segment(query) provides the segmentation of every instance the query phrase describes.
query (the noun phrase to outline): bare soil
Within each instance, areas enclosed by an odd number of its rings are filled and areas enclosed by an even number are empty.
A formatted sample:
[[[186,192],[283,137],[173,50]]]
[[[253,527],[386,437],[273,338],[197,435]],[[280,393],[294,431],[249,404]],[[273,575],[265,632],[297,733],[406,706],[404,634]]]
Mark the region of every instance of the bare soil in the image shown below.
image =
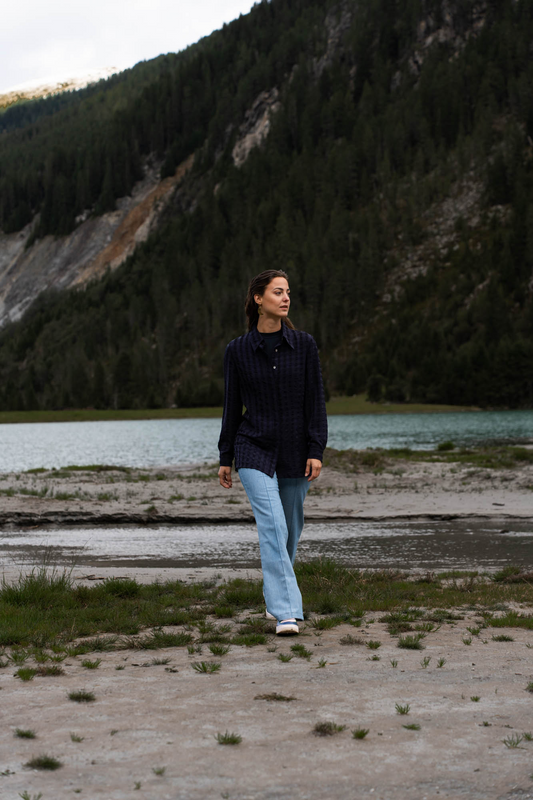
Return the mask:
[[[294,657],[286,664],[277,659],[280,653],[289,653],[294,639],[271,640],[270,647],[232,647],[228,655],[216,659],[208,651],[190,656],[183,647],[147,653],[131,651],[93,654],[103,660],[97,671],[81,667],[82,656],[64,661],[65,676],[37,677],[25,683],[14,677],[12,666],[1,670],[2,707],[0,796],[6,800],[18,799],[23,792],[57,800],[77,794],[91,798],[311,798],[389,798],[396,800],[419,798],[533,798],[533,742],[522,739],[516,748],[504,744],[532,730],[533,695],[525,689],[533,678],[532,631],[512,630],[513,642],[493,642],[490,628],[471,638],[466,628],[477,622],[476,613],[469,613],[464,619],[427,635],[423,651],[402,650],[376,618],[360,630],[347,625],[320,633],[307,627],[298,638],[312,653],[310,660]],[[23,766],[31,757],[45,753],[54,756],[64,765],[55,772],[35,771]],[[348,633],[363,639],[383,642],[379,650],[339,644]],[[313,734],[315,724],[326,721],[347,727],[340,733],[322,738]],[[222,663],[219,673],[199,674],[191,666],[199,659]],[[67,693],[81,689],[95,693],[94,703],[70,702]],[[217,744],[217,733],[238,733],[243,741],[235,746]],[[15,728],[35,730],[35,740],[15,738]],[[295,698],[289,702],[257,699],[272,692]],[[361,726],[369,731],[364,740],[353,739],[351,731]],[[151,665],[154,656],[171,659],[167,665]],[[407,715],[397,714],[396,704],[411,707]],[[84,738],[81,742],[71,741],[71,733]],[[420,730],[406,730],[408,724],[420,725]],[[153,772],[164,766],[163,776]]]

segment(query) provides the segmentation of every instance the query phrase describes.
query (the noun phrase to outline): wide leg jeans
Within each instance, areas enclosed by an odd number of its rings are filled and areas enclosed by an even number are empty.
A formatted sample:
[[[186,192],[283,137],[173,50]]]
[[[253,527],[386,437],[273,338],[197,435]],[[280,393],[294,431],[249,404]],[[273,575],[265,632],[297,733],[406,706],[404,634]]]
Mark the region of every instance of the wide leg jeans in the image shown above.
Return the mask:
[[[237,472],[251,504],[258,530],[263,578],[263,587],[267,610],[279,621],[292,618],[303,619],[302,599],[293,568],[297,547],[304,523],[303,503],[309,487],[308,478],[278,478],[275,473],[272,478],[257,469],[242,468]]]

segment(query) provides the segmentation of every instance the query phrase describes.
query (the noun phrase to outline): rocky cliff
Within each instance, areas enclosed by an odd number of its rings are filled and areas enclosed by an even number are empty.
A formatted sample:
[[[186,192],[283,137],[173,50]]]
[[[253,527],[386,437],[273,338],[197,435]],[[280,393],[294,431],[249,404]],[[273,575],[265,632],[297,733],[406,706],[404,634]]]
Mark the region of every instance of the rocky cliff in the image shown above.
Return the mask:
[[[159,181],[159,165],[146,166],[144,179],[137,184],[130,196],[117,200],[117,210],[103,215],[82,220],[71,235],[63,237],[47,236],[28,246],[34,222],[20,232],[0,236],[0,326],[19,319],[39,294],[45,291],[80,287],[92,280],[101,277],[107,269],[114,270],[132,254],[140,243],[145,241],[156,226],[169,200],[191,167],[194,159],[192,155],[176,171],[175,176]]]

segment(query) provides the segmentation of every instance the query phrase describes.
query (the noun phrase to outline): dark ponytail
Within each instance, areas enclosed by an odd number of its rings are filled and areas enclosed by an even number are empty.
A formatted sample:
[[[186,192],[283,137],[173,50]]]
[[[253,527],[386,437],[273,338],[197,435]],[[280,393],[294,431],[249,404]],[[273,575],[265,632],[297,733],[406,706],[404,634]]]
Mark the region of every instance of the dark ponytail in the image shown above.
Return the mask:
[[[257,324],[259,317],[257,304],[254,298],[255,295],[263,295],[266,288],[274,278],[280,277],[285,278],[288,282],[288,276],[283,270],[266,270],[253,278],[249,285],[245,303],[245,310],[248,321],[248,330],[251,330]],[[282,321],[289,328],[294,330],[294,326],[288,317]]]

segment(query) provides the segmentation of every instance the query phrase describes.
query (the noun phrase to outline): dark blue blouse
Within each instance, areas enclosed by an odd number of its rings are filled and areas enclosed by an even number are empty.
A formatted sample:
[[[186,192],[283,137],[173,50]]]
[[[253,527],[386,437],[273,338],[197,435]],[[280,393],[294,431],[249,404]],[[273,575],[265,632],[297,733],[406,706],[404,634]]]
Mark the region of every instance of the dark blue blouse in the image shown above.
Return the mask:
[[[313,337],[302,331],[293,330],[282,325],[283,337],[271,360],[264,351],[264,341],[256,326],[248,333],[230,342],[226,348],[224,360],[225,389],[224,410],[219,445],[221,466],[231,466],[234,458],[236,468],[253,468],[272,476],[276,473],[280,477],[304,477],[307,458],[322,459],[327,440],[327,420],[323,385],[317,347]]]

